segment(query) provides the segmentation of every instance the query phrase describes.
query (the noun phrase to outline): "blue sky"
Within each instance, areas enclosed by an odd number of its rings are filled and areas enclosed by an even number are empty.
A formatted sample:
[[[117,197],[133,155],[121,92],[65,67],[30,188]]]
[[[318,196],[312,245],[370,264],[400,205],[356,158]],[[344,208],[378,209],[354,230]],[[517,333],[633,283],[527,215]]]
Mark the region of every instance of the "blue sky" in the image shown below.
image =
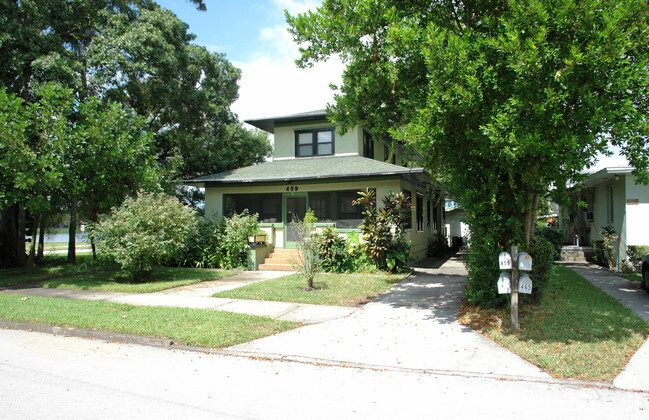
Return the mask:
[[[288,9],[291,14],[301,13],[318,6],[320,2],[315,0],[206,0],[207,12],[200,12],[187,0],[156,0],[160,5],[171,10],[183,21],[189,24],[189,31],[197,36],[194,42],[214,52],[224,53],[233,64],[243,71],[240,82],[239,99],[231,106],[241,119],[268,117],[321,109],[333,100],[333,93],[329,87],[330,83],[339,84],[343,66],[338,59],[334,59],[310,69],[297,69],[294,63],[299,54],[297,47],[290,38],[284,16],[284,9]]]

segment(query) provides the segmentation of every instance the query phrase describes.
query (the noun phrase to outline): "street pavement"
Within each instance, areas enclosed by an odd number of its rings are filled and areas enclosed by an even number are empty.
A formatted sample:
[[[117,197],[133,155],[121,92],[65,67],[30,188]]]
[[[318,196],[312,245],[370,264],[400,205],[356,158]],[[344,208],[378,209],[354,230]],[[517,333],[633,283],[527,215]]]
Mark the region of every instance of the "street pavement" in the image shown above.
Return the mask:
[[[568,383],[513,380],[465,375],[454,375],[331,366],[186,351],[10,330],[0,330],[0,419],[200,419],[423,419],[582,419],[646,419],[649,411],[649,394]]]

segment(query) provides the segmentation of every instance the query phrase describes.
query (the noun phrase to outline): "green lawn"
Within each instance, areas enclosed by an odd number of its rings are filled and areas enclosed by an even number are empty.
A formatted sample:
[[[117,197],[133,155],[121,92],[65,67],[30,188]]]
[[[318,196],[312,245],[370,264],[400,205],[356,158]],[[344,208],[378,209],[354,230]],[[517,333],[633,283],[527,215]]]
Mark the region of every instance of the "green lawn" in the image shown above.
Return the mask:
[[[635,281],[640,282],[642,279],[642,275],[639,273],[632,273],[628,274],[619,274],[620,277],[622,277],[631,281]]]
[[[358,306],[389,289],[389,288],[403,280],[403,275],[338,274],[321,274],[317,275],[314,282],[315,290],[306,291],[306,281],[298,274],[286,276],[257,283],[231,290],[218,293],[213,296],[218,297],[294,302],[327,305],[350,306]]]
[[[217,279],[227,276],[235,275],[236,272],[210,269],[167,267],[159,267],[154,269],[152,276],[148,281],[139,283],[131,281],[126,273],[114,266],[103,267],[97,270],[92,264],[92,257],[88,255],[81,255],[77,257],[78,264],[69,264],[65,262],[65,256],[47,257],[45,265],[36,265],[33,275],[25,275],[25,268],[5,269],[0,270],[0,286],[24,283],[40,283],[43,287],[76,289],[115,292],[140,293],[148,293],[205,281]]]
[[[11,321],[24,322],[134,334],[138,335],[168,338],[179,344],[216,348],[227,347],[295,328],[300,324],[286,321],[277,321],[264,317],[226,312],[180,308],[154,307],[137,307],[131,305],[36,297],[27,297],[0,294],[0,318]]]
[[[649,325],[629,309],[623,306],[615,299],[591,284],[583,277],[566,267],[556,265],[546,293],[539,305],[522,305],[519,315],[519,332],[511,333],[510,310],[479,310],[465,305],[460,312],[460,322],[470,326],[538,366],[555,377],[591,380],[612,381],[622,370],[628,360],[644,342],[649,332]]]
[[[34,267],[34,273],[31,275],[26,274],[26,270],[24,267],[5,269],[0,269],[0,286],[41,281],[48,279],[85,273],[93,270],[92,263],[92,255],[77,255],[77,264],[70,264],[66,262],[67,255],[56,255],[54,256],[45,256],[45,264],[36,264]]]
[[[184,268],[172,267],[159,267],[154,269],[151,278],[144,282],[133,282],[126,273],[119,271],[93,272],[77,276],[58,278],[41,282],[42,287],[90,290],[112,292],[141,293],[149,293],[210,280],[215,280],[223,277],[235,275],[235,272],[212,269]]]

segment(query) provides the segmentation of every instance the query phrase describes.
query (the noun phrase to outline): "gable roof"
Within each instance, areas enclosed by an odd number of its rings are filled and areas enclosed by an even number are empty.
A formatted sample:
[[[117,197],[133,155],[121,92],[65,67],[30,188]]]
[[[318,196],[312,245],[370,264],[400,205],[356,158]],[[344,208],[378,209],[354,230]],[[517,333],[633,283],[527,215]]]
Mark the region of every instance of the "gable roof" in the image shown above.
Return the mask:
[[[337,157],[325,157],[303,158],[280,160],[250,166],[184,181],[184,184],[200,187],[225,184],[240,184],[310,180],[336,179],[356,177],[407,176],[417,178],[418,182],[423,182],[424,168],[407,168],[380,161],[359,156],[339,156]]]
[[[315,121],[320,121],[327,120],[327,114],[325,109],[295,114],[283,116],[258,119],[245,120],[245,122],[270,133],[274,133],[275,125],[281,124],[300,123]]]

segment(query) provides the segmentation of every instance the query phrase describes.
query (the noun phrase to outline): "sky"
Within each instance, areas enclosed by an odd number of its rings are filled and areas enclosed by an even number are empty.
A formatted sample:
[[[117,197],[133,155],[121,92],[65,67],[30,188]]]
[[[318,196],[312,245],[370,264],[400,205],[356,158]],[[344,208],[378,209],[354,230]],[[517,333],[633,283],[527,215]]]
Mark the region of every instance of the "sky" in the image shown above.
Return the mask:
[[[308,69],[300,69],[294,64],[300,53],[288,32],[284,14],[285,8],[293,15],[315,9],[321,2],[312,0],[206,0],[207,11],[201,13],[188,0],[156,0],[161,6],[171,10],[183,21],[189,25],[189,32],[197,36],[193,43],[204,46],[212,52],[222,53],[237,67],[242,70],[238,100],[234,102],[231,108],[241,120],[279,116],[322,109],[333,100],[333,91],[328,87],[331,83],[340,84],[343,66],[337,58]]]
[[[189,25],[189,32],[196,35],[194,43],[205,46],[210,51],[224,54],[237,67],[242,70],[238,99],[230,107],[242,120],[280,116],[322,109],[333,100],[334,91],[330,89],[329,84],[340,85],[343,66],[339,59],[334,58],[308,69],[298,69],[294,61],[299,55],[298,48],[287,31],[284,9],[292,15],[316,9],[321,2],[316,0],[204,0],[208,11],[200,12],[188,0],[156,0],[160,5],[171,10],[183,21]],[[628,166],[628,162],[615,151],[612,157],[600,156],[599,162],[589,170],[593,172],[608,167]]]

